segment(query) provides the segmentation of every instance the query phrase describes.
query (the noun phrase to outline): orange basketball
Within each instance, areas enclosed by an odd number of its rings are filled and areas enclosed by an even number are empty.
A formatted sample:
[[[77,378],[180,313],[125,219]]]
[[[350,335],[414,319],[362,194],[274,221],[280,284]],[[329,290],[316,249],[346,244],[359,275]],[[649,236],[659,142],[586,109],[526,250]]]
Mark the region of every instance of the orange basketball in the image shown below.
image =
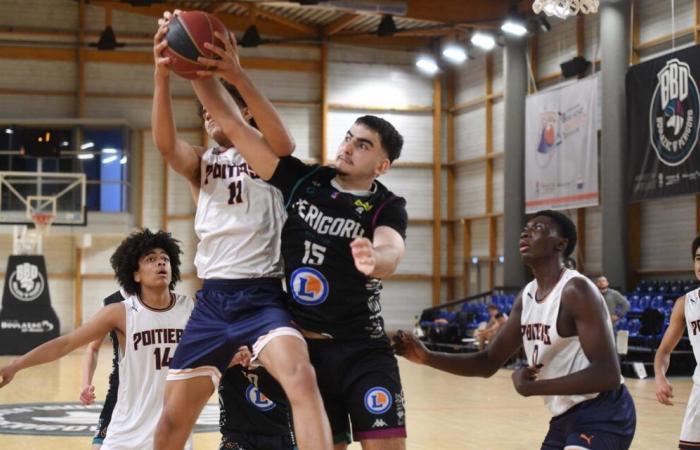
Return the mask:
[[[170,68],[177,74],[187,79],[196,79],[196,71],[207,69],[204,65],[197,62],[197,57],[218,58],[215,54],[203,46],[207,42],[220,46],[223,44],[214,36],[216,31],[224,35],[228,33],[226,26],[214,15],[201,11],[187,11],[175,16],[168,26],[168,31],[165,38],[169,44],[163,55],[171,58]]]

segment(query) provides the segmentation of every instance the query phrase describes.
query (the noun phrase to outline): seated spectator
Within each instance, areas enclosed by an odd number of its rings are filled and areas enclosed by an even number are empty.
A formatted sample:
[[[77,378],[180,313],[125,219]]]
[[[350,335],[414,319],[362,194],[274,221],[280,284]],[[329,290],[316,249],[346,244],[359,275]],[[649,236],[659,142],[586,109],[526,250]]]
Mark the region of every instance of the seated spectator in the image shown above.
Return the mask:
[[[490,341],[494,337],[501,326],[506,322],[507,318],[505,314],[501,313],[499,307],[493,304],[489,304],[487,308],[490,318],[485,328],[481,328],[475,331],[474,338],[476,339],[479,350],[485,348],[487,341]]]
[[[630,307],[629,301],[618,291],[609,287],[609,282],[605,276],[599,276],[596,281],[596,285],[599,289],[605,301],[609,311],[614,326],[618,320],[626,315]]]

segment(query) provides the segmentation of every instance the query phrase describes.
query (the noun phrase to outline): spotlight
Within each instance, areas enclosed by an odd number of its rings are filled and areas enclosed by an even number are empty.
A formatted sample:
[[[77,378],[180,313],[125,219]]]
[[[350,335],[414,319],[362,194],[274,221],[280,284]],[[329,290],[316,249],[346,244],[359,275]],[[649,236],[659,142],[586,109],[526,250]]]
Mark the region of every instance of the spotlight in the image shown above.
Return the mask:
[[[85,143],[80,146],[81,150],[85,150],[91,148],[93,148],[95,144],[92,142],[88,142],[86,143]]]
[[[85,160],[94,158],[94,154],[90,153],[82,153],[77,155],[78,159]]]
[[[126,163],[128,159],[126,155],[124,155],[120,160],[120,164],[126,164]]]
[[[509,18],[502,24],[501,29],[502,31],[513,36],[521,37],[527,34],[527,29],[523,21],[517,18]]]
[[[6,134],[11,135],[14,133],[13,129],[9,128],[6,128],[5,131]]]
[[[102,162],[103,164],[107,164],[117,160],[118,156],[116,155],[112,155],[103,159]]]
[[[247,48],[251,47],[255,47],[259,46],[262,42],[262,40],[258,30],[255,25],[250,25],[246,30],[241,40],[240,41],[240,45]]]
[[[103,148],[102,151],[103,153],[108,154],[115,154],[117,153],[117,149],[113,148]]]
[[[475,265],[479,264],[479,258],[476,256],[472,256],[471,261],[472,264]]]
[[[460,64],[464,62],[467,58],[467,54],[464,48],[458,45],[454,44],[449,44],[442,50],[442,54],[446,59],[452,63],[456,64]]]
[[[437,63],[433,57],[424,55],[419,57],[416,61],[416,66],[423,72],[429,75],[433,75],[439,71],[439,67]]]
[[[471,36],[470,42],[474,45],[484,50],[489,51],[493,49],[496,43],[494,37],[488,34],[481,32],[476,32]]]
[[[379,24],[377,29],[376,34],[381,37],[386,37],[391,36],[397,32],[397,28],[392,15],[384,15],[381,20]]]

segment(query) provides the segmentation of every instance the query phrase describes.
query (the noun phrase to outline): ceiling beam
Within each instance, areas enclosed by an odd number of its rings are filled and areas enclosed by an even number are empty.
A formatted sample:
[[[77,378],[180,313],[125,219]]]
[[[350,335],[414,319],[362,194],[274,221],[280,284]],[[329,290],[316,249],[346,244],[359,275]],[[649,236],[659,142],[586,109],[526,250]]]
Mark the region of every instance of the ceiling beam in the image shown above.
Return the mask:
[[[110,7],[114,10],[120,10],[134,14],[150,16],[158,19],[166,11],[172,11],[177,7],[171,3],[156,4],[145,7],[135,7],[128,4],[107,0],[90,0],[90,5],[105,7]],[[280,27],[279,24],[267,20],[263,20],[256,23],[259,31],[262,35],[272,36],[286,38],[296,38],[300,39],[309,37],[308,33],[304,33],[292,29]],[[240,16],[232,14],[217,14],[217,16],[230,30],[237,31],[245,31],[251,24],[251,18],[247,16]],[[154,19],[154,33],[156,29],[156,22]],[[115,30],[118,35],[120,30]]]
[[[347,13],[330,23],[323,27],[322,32],[323,36],[331,36],[335,34],[349,26],[361,17],[361,16],[357,14]]]
[[[272,12],[259,7],[252,10],[258,16],[269,20],[283,26],[311,36],[318,36],[319,30],[315,27],[310,26],[294,21]]]
[[[406,0],[408,4],[407,12],[405,17],[414,19],[427,20],[441,22],[448,24],[461,23],[476,23],[484,21],[502,20],[507,13],[510,5],[510,0],[444,0],[436,1],[414,0]]]

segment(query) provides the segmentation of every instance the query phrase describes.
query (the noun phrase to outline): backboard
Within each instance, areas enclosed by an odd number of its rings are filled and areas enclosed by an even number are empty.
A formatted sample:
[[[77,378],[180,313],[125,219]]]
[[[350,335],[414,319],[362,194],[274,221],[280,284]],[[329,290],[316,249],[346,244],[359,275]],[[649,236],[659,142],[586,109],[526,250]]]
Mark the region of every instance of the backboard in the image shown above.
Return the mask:
[[[71,225],[78,226],[86,224],[86,175],[82,173],[52,172],[32,172],[0,171],[0,224],[33,224],[37,215],[53,215],[52,225]]]

